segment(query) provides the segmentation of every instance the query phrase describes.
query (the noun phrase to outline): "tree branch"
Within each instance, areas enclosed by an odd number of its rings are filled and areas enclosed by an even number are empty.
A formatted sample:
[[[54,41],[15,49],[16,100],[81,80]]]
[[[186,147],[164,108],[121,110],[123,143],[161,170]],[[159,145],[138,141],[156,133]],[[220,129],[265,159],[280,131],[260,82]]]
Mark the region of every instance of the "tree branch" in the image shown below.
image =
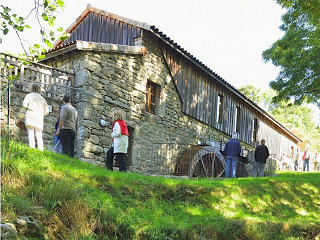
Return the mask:
[[[22,42],[22,40],[20,36],[18,31],[15,29],[14,29],[17,36],[19,40],[21,47],[22,45],[23,50],[27,57],[29,56]]]

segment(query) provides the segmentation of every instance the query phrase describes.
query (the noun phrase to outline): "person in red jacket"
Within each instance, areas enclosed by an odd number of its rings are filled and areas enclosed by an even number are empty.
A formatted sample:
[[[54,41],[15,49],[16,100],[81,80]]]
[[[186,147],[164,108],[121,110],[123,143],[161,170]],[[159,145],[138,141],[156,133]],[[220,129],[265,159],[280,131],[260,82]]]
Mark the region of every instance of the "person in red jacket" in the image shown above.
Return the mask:
[[[128,137],[129,135],[127,126],[124,120],[123,119],[123,115],[121,110],[116,110],[112,112],[113,121],[111,129],[112,144],[110,149],[108,150],[107,155],[106,166],[109,170],[113,170],[113,159],[115,155],[118,161],[119,165],[119,171],[126,171],[125,155],[127,154],[128,142]]]
[[[305,151],[302,157],[303,163],[303,171],[305,171],[306,167],[308,172],[309,172],[309,165],[310,155],[310,151],[309,146],[307,146]]]

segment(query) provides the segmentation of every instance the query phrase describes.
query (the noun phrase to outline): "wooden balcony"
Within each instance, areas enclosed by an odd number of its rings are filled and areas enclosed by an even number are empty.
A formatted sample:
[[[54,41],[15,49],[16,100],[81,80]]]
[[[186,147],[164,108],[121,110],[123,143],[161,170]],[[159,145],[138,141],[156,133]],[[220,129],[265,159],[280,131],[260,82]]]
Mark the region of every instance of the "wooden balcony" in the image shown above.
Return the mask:
[[[62,70],[48,66],[39,63],[31,62],[24,62],[20,60],[16,57],[6,54],[0,52],[0,58],[1,62],[0,69],[0,79],[2,87],[7,83],[12,83],[13,87],[29,92],[31,91],[31,87],[34,82],[40,83],[42,95],[46,97],[50,97],[61,101],[61,97],[66,94],[72,96],[74,83],[74,73],[67,71]]]

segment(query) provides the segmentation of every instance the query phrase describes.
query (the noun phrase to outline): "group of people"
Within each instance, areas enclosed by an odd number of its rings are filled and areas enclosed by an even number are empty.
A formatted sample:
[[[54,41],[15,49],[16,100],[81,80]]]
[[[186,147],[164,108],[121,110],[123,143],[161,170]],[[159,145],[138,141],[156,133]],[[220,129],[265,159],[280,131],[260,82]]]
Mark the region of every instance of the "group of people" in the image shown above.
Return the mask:
[[[226,178],[235,178],[236,176],[237,163],[240,156],[242,150],[241,147],[240,142],[236,139],[238,134],[234,133],[231,140],[227,141],[225,145],[224,152],[225,157],[226,155],[226,166],[225,170]],[[252,172],[253,177],[256,177],[258,172],[260,177],[264,177],[264,171],[266,163],[266,161],[269,156],[269,151],[266,145],[265,144],[265,139],[261,139],[261,144],[256,147],[254,154],[255,161],[254,163],[253,174]]]
[[[46,100],[40,95],[41,89],[39,84],[35,83],[32,86],[32,92],[26,95],[23,102],[23,106],[26,110],[25,115],[25,125],[27,130],[29,145],[31,148],[35,148],[37,142],[37,146],[40,151],[43,151],[43,139],[42,135],[44,123],[44,116],[49,115],[48,106]],[[56,125],[55,142],[56,144],[60,139],[62,146],[62,153],[74,158],[74,144],[78,126],[77,127],[78,120],[77,122],[78,115],[77,111],[71,104],[71,99],[69,95],[64,95],[63,100],[63,106],[59,107],[59,117]]]
[[[238,160],[242,151],[240,143],[236,138],[238,134],[233,134],[232,139],[227,142],[224,149],[224,154],[226,158],[226,166],[225,170],[226,178],[232,178],[236,177],[236,173],[237,165]],[[254,153],[254,164],[253,169],[252,176],[255,177],[259,174],[260,177],[263,177],[266,164],[266,162],[269,156],[269,152],[268,148],[265,144],[265,139],[261,139],[261,144],[256,147]],[[311,157],[310,152],[310,147],[311,146],[307,145],[305,150],[302,155],[302,158],[298,148],[295,156],[295,160],[292,165],[294,166],[294,170],[297,171],[299,164],[301,158],[302,164],[302,171],[309,171],[309,166]],[[288,164],[286,160],[282,157],[278,163],[278,169],[283,170],[282,164]],[[317,152],[314,157],[314,160],[317,165],[314,169],[320,171],[320,164],[318,160]]]
[[[309,171],[309,166],[312,160],[311,157],[310,151],[310,147],[307,143],[305,151],[301,154],[298,147],[295,154],[294,159],[284,153],[282,155],[279,161],[278,160],[278,164],[277,168],[280,170],[284,170],[287,169],[297,171],[299,171],[299,169],[302,169],[302,171]],[[314,157],[314,163],[318,164],[317,159],[317,152]],[[317,166],[315,166],[315,170],[317,170]]]
[[[37,140],[37,147],[41,152],[43,149],[43,138],[42,136],[44,117],[49,114],[47,102],[40,94],[41,89],[39,84],[35,83],[32,86],[32,92],[26,95],[23,102],[23,106],[26,110],[25,117],[25,123],[27,130],[29,145],[31,148],[35,148]],[[75,157],[74,147],[78,126],[78,112],[71,104],[71,97],[65,94],[62,100],[64,106],[58,107],[58,118],[55,128],[56,130],[54,138],[55,144],[62,144],[62,153],[71,157]],[[116,110],[112,112],[112,118],[111,135],[112,141],[110,149],[107,151],[106,166],[108,169],[113,170],[113,162],[114,156],[118,161],[119,167],[119,171],[126,171],[126,163],[125,158],[128,147],[128,139],[129,135],[127,125],[124,120],[122,110]],[[236,133],[232,135],[232,139],[225,144],[224,153],[226,157],[226,168],[225,170],[226,178],[235,178],[238,159],[242,151],[240,143],[237,139],[237,135]],[[269,151],[263,138],[260,145],[255,148],[254,155],[255,161],[252,176],[256,177],[259,171],[259,177],[263,176],[267,158],[269,157]],[[309,171],[309,167],[310,153],[308,146],[302,157],[303,163],[303,171]],[[298,149],[294,165],[296,170],[299,158],[299,151]]]
[[[42,135],[44,123],[44,116],[49,115],[48,106],[46,100],[40,95],[41,89],[40,85],[35,82],[32,86],[31,93],[26,95],[22,104],[25,109],[25,125],[27,129],[28,139],[29,145],[31,148],[35,148],[37,142],[37,148],[41,151],[43,151],[43,139]],[[58,117],[55,127],[54,144],[61,144],[62,148],[62,153],[71,157],[75,157],[74,147],[78,126],[78,113],[71,103],[71,97],[68,95],[64,95],[62,100],[63,105],[58,107]],[[128,144],[128,137],[129,135],[127,126],[123,118],[123,114],[121,110],[115,110],[112,114],[113,121],[111,129],[112,144],[107,153],[106,167],[111,170],[113,169],[113,159],[115,156],[119,164],[119,171],[126,171],[126,167],[125,156],[127,152]]]
[[[38,150],[43,151],[43,140],[42,136],[44,117],[49,114],[47,102],[40,94],[40,87],[36,82],[32,86],[32,92],[26,95],[22,105],[26,109],[25,118],[25,124],[27,129],[29,144],[30,147],[35,148],[35,138],[37,141]],[[58,116],[55,128],[55,134],[54,139],[55,145],[62,145],[62,153],[71,157],[75,157],[74,147],[78,126],[78,112],[71,104],[71,97],[65,94],[62,100],[63,106],[58,106]],[[124,120],[122,110],[115,110],[112,114],[112,118],[111,135],[112,141],[110,149],[107,151],[106,166],[108,169],[113,170],[113,162],[114,156],[118,161],[119,167],[119,171],[126,171],[126,164],[125,157],[128,147],[128,139],[129,135],[127,125]],[[239,142],[236,138],[236,134],[234,134],[231,140],[228,141],[225,146],[224,153],[226,156],[226,177],[236,177],[236,168],[238,160],[242,150]],[[265,141],[263,139],[255,151],[255,164],[253,174],[256,177],[258,168],[261,170],[259,176],[263,176],[264,167],[269,154],[268,149],[265,145]]]

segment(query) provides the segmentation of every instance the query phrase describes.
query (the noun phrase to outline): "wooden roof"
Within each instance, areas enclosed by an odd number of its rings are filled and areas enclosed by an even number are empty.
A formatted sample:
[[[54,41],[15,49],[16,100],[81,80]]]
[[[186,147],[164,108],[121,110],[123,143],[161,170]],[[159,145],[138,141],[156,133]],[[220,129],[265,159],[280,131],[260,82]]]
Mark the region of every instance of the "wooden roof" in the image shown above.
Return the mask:
[[[77,40],[91,42],[96,42],[116,44],[134,46],[134,39],[141,36],[141,29],[144,29],[150,31],[151,26],[145,23],[133,20],[102,10],[95,8],[88,4],[86,9],[82,13],[67,29],[66,32],[70,34],[70,38],[64,41],[58,40],[51,51],[62,45],[64,45]]]

